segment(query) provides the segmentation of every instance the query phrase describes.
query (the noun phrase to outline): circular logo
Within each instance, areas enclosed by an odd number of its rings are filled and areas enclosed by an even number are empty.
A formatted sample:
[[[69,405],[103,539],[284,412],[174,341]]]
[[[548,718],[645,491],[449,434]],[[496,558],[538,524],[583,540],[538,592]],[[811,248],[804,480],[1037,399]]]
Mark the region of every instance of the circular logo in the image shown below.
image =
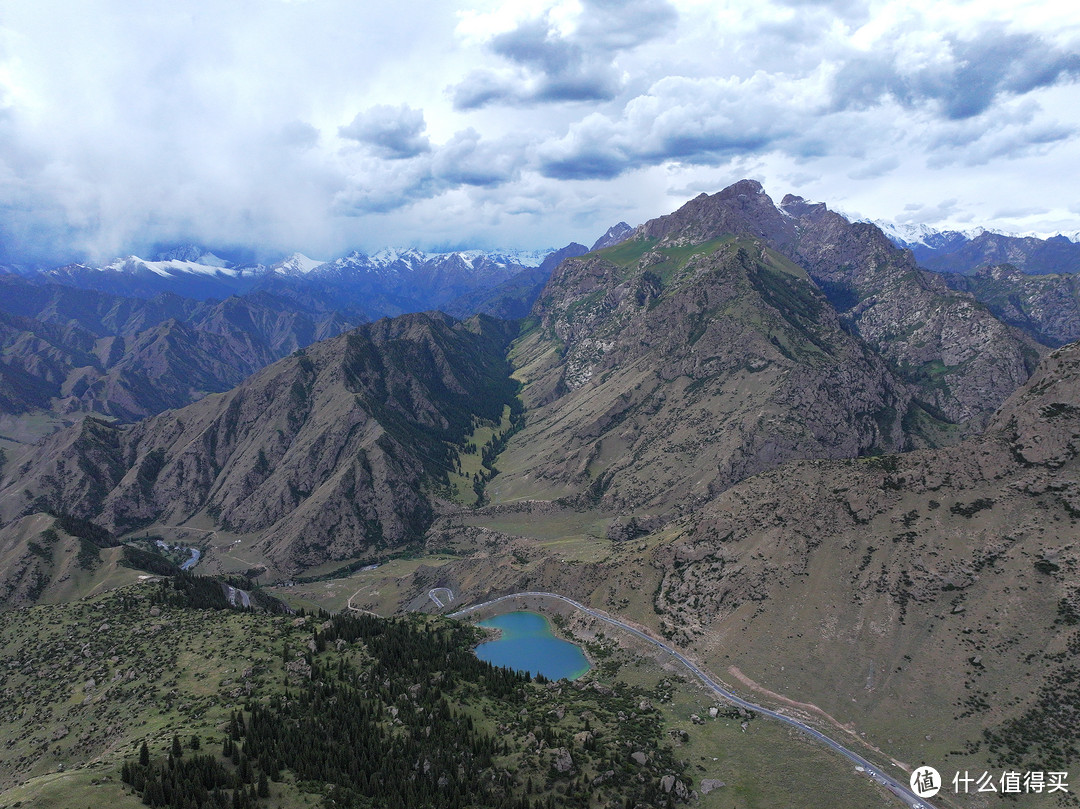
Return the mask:
[[[935,796],[941,788],[942,784],[940,775],[937,770],[932,767],[926,766],[921,766],[912,773],[910,779],[910,785],[912,790],[918,797],[927,798]]]

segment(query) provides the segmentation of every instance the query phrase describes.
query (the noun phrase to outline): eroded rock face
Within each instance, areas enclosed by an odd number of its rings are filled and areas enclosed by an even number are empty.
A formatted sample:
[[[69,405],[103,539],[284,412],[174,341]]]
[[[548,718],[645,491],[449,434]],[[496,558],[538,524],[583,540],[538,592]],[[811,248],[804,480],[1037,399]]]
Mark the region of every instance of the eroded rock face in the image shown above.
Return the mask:
[[[37,503],[56,512],[91,518],[119,534],[158,519],[177,523],[201,513],[235,533],[258,533],[265,554],[286,571],[354,555],[375,544],[392,545],[422,533],[433,515],[422,485],[446,465],[447,442],[458,441],[471,430],[473,413],[497,419],[514,394],[503,352],[508,335],[503,326],[487,318],[460,324],[445,316],[420,314],[374,323],[276,363],[232,391],[122,429],[93,419],[57,434],[34,452],[24,473],[0,492],[0,505],[10,517]]]
[[[756,181],[743,180],[714,195],[700,195],[672,214],[651,221],[638,228],[634,239],[656,239],[659,247],[695,245],[729,234],[757,238],[805,268],[854,330],[887,359],[914,387],[914,394],[952,420],[980,430],[990,415],[1029,376],[1044,348],[1034,340],[1007,325],[970,296],[950,290],[942,276],[920,269],[910,253],[896,248],[875,225],[850,222],[821,203],[811,203],[789,194],[777,207]]]
[[[1078,342],[1048,354],[1029,381],[1001,407],[984,434],[948,448],[849,461],[803,461],[753,477],[728,489],[694,515],[664,529],[681,532],[677,540],[656,550],[652,561],[664,574],[653,603],[677,642],[738,661],[744,672],[752,666],[768,689],[802,678],[799,697],[849,716],[892,710],[894,693],[905,699],[934,688],[944,706],[961,703],[972,687],[1025,698],[1042,688],[1055,695],[1071,643],[1075,644],[1076,572],[1080,567],[1075,538],[1080,510],[1080,346]],[[955,710],[955,720],[969,723],[955,733],[976,739],[985,727],[985,718]],[[907,672],[911,659],[934,659],[934,668]],[[763,633],[776,642],[765,655],[754,645]],[[873,666],[851,671],[851,659],[874,660]]]
[[[854,457],[868,452],[900,450],[910,442],[903,424],[912,402],[909,388],[884,360],[843,327],[840,317],[806,273],[762,241],[727,237],[689,246],[669,234],[656,241],[624,241],[609,257],[592,255],[562,263],[533,310],[540,325],[519,341],[514,358],[527,382],[522,395],[530,412],[527,424],[506,453],[499,488],[512,488],[527,478],[614,509],[656,508],[660,514],[677,502],[688,508],[743,478],[797,457]]]
[[[358,321],[356,314],[318,314],[267,294],[203,302],[166,295],[148,301],[34,282],[8,274],[0,282],[0,411],[17,414],[33,407],[65,413],[94,412],[129,422],[190,403],[210,393],[227,391],[261,368],[314,341],[334,336]]]
[[[1009,264],[980,269],[972,275],[946,275],[945,279],[951,288],[968,292],[985,305],[1001,320],[1024,331],[1034,339],[1048,346],[1059,347],[1080,338],[1080,275],[1056,273],[1030,276]]]
[[[783,210],[796,218],[799,237],[792,256],[807,269],[858,332],[876,350],[891,361],[918,388],[915,394],[954,421],[980,430],[994,410],[1027,379],[1044,347],[1001,321],[970,296],[951,291],[942,276],[919,269],[910,253],[896,249],[876,226],[852,222],[820,205],[809,205],[800,198],[788,196],[782,203]]]
[[[561,263],[532,310],[537,326],[519,341],[513,358],[527,382],[523,396],[531,412],[527,428],[509,448],[501,488],[529,498],[538,487],[545,495],[578,497],[612,510],[690,510],[739,480],[797,458],[841,458],[943,444],[983,428],[993,411],[1028,377],[1044,347],[999,320],[970,296],[949,289],[939,275],[922,270],[873,225],[853,224],[821,205],[789,196],[778,208],[754,181],[742,181],[713,196],[700,195],[672,214],[647,222],[614,248]],[[621,539],[634,533],[620,522],[612,528]]]

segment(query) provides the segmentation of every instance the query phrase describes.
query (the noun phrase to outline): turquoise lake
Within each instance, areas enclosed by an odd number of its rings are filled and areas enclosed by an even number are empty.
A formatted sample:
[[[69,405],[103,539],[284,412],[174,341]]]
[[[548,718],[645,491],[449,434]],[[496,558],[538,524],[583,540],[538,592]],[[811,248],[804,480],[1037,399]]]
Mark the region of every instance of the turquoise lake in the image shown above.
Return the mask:
[[[497,628],[502,632],[500,639],[479,644],[475,650],[477,657],[498,666],[504,666],[517,670],[527,671],[533,675],[539,673],[550,679],[574,679],[586,673],[590,666],[581,648],[554,635],[548,622],[543,616],[530,612],[520,611],[505,614],[480,622],[479,626]]]

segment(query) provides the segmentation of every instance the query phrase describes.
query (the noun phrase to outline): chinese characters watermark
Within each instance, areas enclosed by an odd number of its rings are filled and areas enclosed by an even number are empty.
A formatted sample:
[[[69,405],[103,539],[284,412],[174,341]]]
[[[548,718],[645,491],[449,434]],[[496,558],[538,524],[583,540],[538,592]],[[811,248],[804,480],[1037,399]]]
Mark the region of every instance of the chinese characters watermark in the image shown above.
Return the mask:
[[[1063,771],[1030,771],[1008,770],[998,773],[963,770],[955,773],[950,781],[955,794],[997,793],[1002,794],[1027,794],[1069,792],[1068,773]],[[929,798],[938,794],[946,785],[938,771],[932,767],[923,764],[911,773],[910,786],[913,793],[920,798]]]

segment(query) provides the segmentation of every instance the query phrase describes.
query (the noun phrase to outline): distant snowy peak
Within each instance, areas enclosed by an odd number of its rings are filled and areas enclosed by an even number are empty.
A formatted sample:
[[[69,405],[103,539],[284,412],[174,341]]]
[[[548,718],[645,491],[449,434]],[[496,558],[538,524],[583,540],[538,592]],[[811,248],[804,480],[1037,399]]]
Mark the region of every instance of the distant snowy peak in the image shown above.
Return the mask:
[[[973,239],[987,231],[981,227],[962,231],[947,230],[941,231],[924,224],[897,223],[880,220],[859,220],[863,222],[875,225],[896,245],[910,248],[921,246],[937,249],[953,244],[962,243]]]
[[[251,272],[256,268],[234,268],[211,253],[201,255],[199,259],[216,259],[218,263],[211,263],[203,260],[197,261],[174,259],[151,261],[133,255],[118,259],[109,264],[96,269],[107,271],[144,274],[149,273],[164,277],[172,277],[182,274],[208,275],[237,277]]]
[[[634,233],[634,229],[623,220],[608,229],[593,245],[590,249],[591,252],[613,246],[627,240]]]
[[[370,273],[381,276],[406,276],[421,272],[448,271],[454,270],[482,277],[494,273],[503,273],[509,270],[518,271],[523,268],[539,266],[552,249],[532,251],[494,251],[472,250],[437,253],[429,253],[413,248],[384,248],[370,255],[355,251],[346,256],[327,263],[319,269],[318,274],[339,275],[346,273]]]
[[[1017,238],[1034,238],[1044,240],[1055,238],[1063,238],[1074,243],[1080,243],[1080,232],[1051,234],[1035,232],[1016,232],[979,227],[960,230],[939,230],[924,224],[895,223],[882,220],[871,220],[865,219],[860,221],[877,225],[894,244],[903,247],[927,247],[933,249],[939,249],[973,240],[984,234],[989,234]]]
[[[291,276],[306,276],[327,262],[317,259],[313,259],[299,252],[295,252],[283,260],[272,265],[269,269],[269,273]]]
[[[367,257],[372,265],[382,267],[400,264],[409,267],[414,267],[425,262],[429,259],[429,254],[425,253],[414,248],[384,248]],[[351,255],[359,256],[363,254],[355,253]]]
[[[412,248],[385,248],[370,256],[371,262],[383,266],[399,262],[414,267],[423,264],[442,264],[459,260],[470,267],[478,267],[485,264],[504,266],[534,267],[539,265],[554,248],[529,251],[497,250],[490,251],[478,250],[471,250],[444,252],[425,252]]]
[[[202,265],[210,267],[227,268],[232,266],[231,262],[221,258],[197,245],[188,244],[178,246],[156,254],[153,260],[156,263],[165,263],[175,261]]]
[[[496,251],[488,254],[491,259],[497,263],[511,264],[523,267],[539,267],[549,254],[557,251],[553,246],[539,250],[521,251]]]

